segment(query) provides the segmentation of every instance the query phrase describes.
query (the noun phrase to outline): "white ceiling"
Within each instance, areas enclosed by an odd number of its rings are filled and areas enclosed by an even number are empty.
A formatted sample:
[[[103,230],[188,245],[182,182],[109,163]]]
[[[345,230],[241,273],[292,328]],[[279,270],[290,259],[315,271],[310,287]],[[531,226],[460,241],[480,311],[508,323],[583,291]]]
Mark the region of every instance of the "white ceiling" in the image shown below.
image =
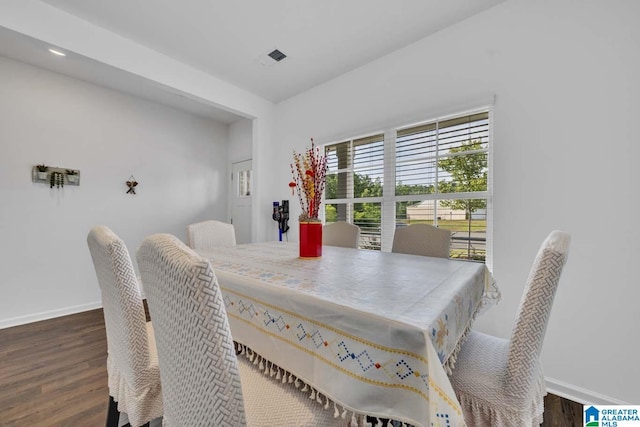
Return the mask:
[[[276,103],[298,94],[485,10],[505,0],[211,0],[41,0],[53,6],[235,85]],[[150,99],[158,95],[137,93],[134,91],[164,91],[165,103],[171,103],[173,98],[181,98],[165,88],[94,61],[83,62],[76,57],[75,64],[59,64],[57,71],[91,81],[90,73],[98,73],[101,84]],[[48,68],[52,68],[34,60],[26,49],[37,44],[37,40],[26,38],[4,29],[0,34],[0,54]],[[182,99],[180,108],[205,108],[199,114],[210,115],[212,106],[194,106],[199,100]],[[288,55],[282,62],[275,62],[266,55],[276,48]],[[215,119],[229,123],[239,117],[223,115]]]
[[[15,32],[0,26],[0,55],[76,78],[82,80],[169,106],[223,123],[231,123],[243,118],[237,115],[214,106],[201,99],[188,98],[183,94],[171,88],[94,60],[74,54],[69,54],[63,58],[54,55],[49,52],[50,44]]]

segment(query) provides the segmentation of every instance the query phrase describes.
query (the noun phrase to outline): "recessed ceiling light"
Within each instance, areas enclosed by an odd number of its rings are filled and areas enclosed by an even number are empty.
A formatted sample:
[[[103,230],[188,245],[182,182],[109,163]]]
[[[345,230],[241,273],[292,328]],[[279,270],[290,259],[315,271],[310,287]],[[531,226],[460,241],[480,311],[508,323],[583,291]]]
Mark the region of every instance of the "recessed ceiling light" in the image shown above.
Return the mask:
[[[66,56],[66,54],[58,50],[51,48],[47,49],[52,53],[59,56]]]

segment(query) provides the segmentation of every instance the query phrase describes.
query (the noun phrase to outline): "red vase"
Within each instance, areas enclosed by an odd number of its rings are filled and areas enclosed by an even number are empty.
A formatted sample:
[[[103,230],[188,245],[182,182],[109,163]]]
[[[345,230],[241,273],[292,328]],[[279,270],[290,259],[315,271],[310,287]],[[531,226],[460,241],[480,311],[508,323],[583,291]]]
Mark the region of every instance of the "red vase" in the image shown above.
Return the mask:
[[[316,258],[322,255],[322,222],[299,222],[299,229],[300,238],[299,243],[299,256],[302,258]]]

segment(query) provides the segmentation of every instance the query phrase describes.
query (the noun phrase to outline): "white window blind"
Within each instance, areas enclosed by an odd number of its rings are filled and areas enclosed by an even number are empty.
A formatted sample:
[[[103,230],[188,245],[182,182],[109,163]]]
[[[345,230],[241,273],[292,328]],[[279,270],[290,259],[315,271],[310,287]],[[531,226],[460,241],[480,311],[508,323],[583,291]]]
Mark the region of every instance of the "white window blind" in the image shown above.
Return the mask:
[[[325,194],[325,222],[346,221],[361,226],[361,248],[390,250],[395,228],[415,223],[426,223],[452,230],[451,257],[472,260],[485,261],[487,253],[487,217],[490,210],[490,155],[491,121],[490,110],[486,109],[429,121],[415,125],[386,130],[374,135],[326,145],[325,152],[328,158],[327,186]]]
[[[396,227],[414,223],[426,223],[452,230],[451,257],[483,261],[486,257],[487,210],[488,190],[489,112],[480,112],[405,128],[397,130],[395,171],[396,177]]]
[[[380,232],[382,220],[381,213],[381,206],[383,191],[384,167],[384,139],[382,133],[371,136],[325,146],[325,152],[328,166],[325,196],[325,222],[346,221],[357,225],[361,228],[360,247],[364,249],[380,249]]]

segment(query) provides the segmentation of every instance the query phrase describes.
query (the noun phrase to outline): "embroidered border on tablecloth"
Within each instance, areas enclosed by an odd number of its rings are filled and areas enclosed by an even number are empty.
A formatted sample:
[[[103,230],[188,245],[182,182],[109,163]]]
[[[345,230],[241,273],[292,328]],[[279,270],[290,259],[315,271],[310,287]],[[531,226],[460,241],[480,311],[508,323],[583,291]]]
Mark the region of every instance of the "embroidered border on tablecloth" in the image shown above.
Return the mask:
[[[352,335],[298,314],[221,286],[228,315],[257,329],[262,333],[278,339],[294,347],[311,355],[344,374],[360,381],[384,387],[404,389],[417,394],[429,405],[429,388],[454,412],[462,416],[458,403],[452,400],[428,375],[428,362],[425,356],[376,344]],[[324,395],[329,397],[326,391],[322,390]]]

